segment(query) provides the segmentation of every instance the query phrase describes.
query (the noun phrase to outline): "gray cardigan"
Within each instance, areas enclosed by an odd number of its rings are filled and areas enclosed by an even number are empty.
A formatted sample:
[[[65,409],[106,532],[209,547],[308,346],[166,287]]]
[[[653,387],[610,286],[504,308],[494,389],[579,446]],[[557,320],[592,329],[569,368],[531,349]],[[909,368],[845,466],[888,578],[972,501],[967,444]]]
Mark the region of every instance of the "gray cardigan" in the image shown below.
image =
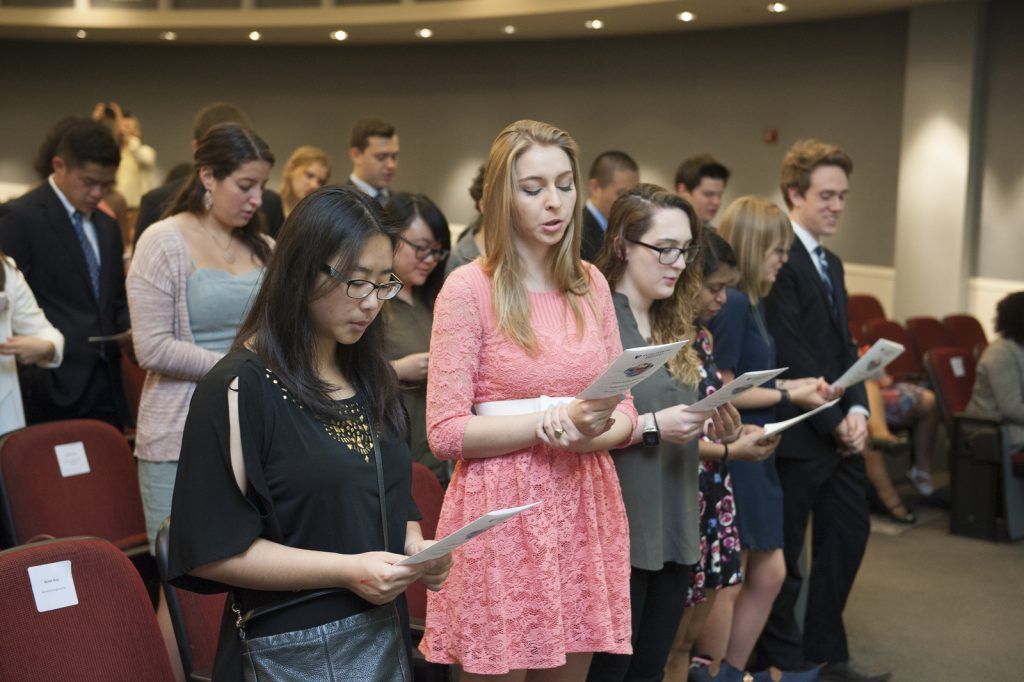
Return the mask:
[[[695,440],[681,446],[663,441],[656,447],[646,447],[640,444],[611,452],[619,478],[629,523],[631,565],[646,570],[661,570],[667,562],[690,565],[700,561],[698,498],[698,446]],[[676,404],[690,404],[696,401],[696,387],[679,383],[664,367],[630,391],[638,413],[654,412]],[[615,292],[613,298],[623,348],[649,345],[640,333],[626,297]]]
[[[1008,442],[1003,444],[1015,451],[1024,447],[1024,347],[1011,339],[999,338],[991,343],[982,354],[978,363],[975,383],[967,411],[996,417],[1005,423],[1004,436]]]

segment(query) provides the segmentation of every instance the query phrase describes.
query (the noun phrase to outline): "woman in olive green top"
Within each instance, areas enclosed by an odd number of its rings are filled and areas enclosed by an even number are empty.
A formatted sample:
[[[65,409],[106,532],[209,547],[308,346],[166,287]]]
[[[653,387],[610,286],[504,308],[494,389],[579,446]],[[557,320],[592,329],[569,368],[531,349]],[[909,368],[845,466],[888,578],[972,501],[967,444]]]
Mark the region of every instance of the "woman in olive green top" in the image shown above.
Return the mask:
[[[394,258],[394,273],[406,284],[396,298],[389,302],[385,311],[387,326],[387,352],[403,389],[403,400],[410,419],[409,439],[414,460],[428,466],[445,485],[449,477],[447,465],[433,457],[427,442],[425,423],[426,385],[433,306],[444,277],[443,263],[450,253],[450,234],[447,220],[435,204],[423,194],[395,193],[387,205],[386,210],[402,228]]]

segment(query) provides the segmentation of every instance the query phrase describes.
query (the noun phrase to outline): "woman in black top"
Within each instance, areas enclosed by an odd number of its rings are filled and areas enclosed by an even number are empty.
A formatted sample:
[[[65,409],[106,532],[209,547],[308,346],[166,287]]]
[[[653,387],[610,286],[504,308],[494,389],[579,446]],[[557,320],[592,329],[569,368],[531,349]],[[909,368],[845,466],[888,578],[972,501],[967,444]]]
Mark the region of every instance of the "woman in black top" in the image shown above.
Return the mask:
[[[394,376],[382,352],[381,325],[372,324],[383,302],[402,287],[391,271],[396,234],[377,204],[353,188],[331,187],[317,191],[298,204],[283,227],[262,286],[232,350],[198,385],[187,418],[172,509],[169,574],[174,585],[199,592],[230,592],[214,669],[214,679],[241,679],[241,653],[231,605],[243,611],[294,599],[304,591],[337,590],[255,619],[246,627],[246,640],[323,625],[395,600],[417,578],[438,590],[446,577],[451,558],[410,566],[394,566],[397,561],[433,543],[423,539],[411,493],[411,459],[405,440],[406,422]],[[383,536],[373,440],[375,434],[381,451],[388,524],[386,542]],[[236,391],[241,457],[233,458],[229,441],[229,391]]]

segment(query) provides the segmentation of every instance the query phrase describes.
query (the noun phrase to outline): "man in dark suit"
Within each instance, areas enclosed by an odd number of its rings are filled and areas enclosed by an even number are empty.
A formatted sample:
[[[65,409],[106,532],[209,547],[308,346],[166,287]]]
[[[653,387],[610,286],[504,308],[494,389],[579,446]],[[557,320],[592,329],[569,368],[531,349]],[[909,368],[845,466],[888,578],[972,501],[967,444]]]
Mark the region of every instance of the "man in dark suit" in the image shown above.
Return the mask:
[[[675,178],[676,191],[692,205],[704,227],[709,227],[722,204],[722,199],[730,174],[729,169],[708,154],[700,154],[683,161],[677,170]]]
[[[640,183],[639,169],[635,161],[626,153],[619,151],[607,151],[600,154],[592,163],[588,178],[588,197],[583,214],[583,229],[581,245],[581,258],[592,263],[603,242],[612,205],[617,198]]]
[[[128,330],[130,326],[126,297],[122,239],[117,223],[97,208],[105,193],[113,186],[121,154],[110,130],[101,124],[83,119],[71,125],[61,138],[52,162],[53,173],[38,187],[7,205],[0,220],[0,247],[16,260],[45,315],[65,336],[64,361],[56,370],[42,371],[34,367],[21,368],[20,381],[28,424],[71,418],[96,418],[121,428],[131,421],[121,379],[120,350],[116,341],[88,341],[89,337],[111,336]]]
[[[786,431],[776,451],[777,468],[784,493],[784,524],[786,577],[758,646],[761,663],[795,670],[806,662],[824,664],[821,680],[887,680],[888,674],[872,675],[859,670],[850,659],[842,614],[865,550],[870,529],[864,460],[861,454],[867,435],[867,398],[862,384],[849,389],[838,404]],[[835,235],[845,201],[853,161],[838,147],[812,139],[797,142],[787,153],[782,164],[781,187],[796,237],[766,302],[767,323],[776,343],[778,366],[787,366],[789,377],[822,377],[833,383],[858,357],[847,327],[847,297],[842,260],[820,244],[822,238]],[[802,582],[800,560],[809,520],[813,514],[813,531],[806,615],[802,633],[794,611]],[[798,407],[778,407],[777,418],[783,420],[798,415]]]
[[[181,189],[194,176],[190,175],[162,185],[144,194],[141,199],[135,229],[134,240],[136,244],[143,231],[155,222],[161,219]],[[245,113],[233,105],[217,102],[206,106],[198,112],[194,123],[191,147],[193,155],[202,137],[215,125],[226,122],[235,123],[251,129],[252,125]],[[270,236],[276,238],[284,219],[283,209],[280,196],[272,190],[264,189],[262,203],[260,210],[264,221],[264,227]]]

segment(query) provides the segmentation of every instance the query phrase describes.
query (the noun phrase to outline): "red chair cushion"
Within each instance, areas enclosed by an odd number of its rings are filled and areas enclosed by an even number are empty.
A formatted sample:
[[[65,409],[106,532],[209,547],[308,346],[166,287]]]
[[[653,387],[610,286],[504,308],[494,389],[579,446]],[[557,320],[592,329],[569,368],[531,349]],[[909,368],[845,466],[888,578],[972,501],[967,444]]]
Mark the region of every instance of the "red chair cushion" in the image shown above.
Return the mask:
[[[3,491],[10,510],[14,543],[18,544],[38,535],[61,537],[84,535],[101,537],[124,549],[145,543],[145,524],[138,484],[136,463],[123,435],[111,425],[92,420],[68,420],[31,426],[8,434],[0,443],[0,469],[3,481]],[[90,470],[88,474],[62,477],[54,448],[59,444],[83,442]]]
[[[160,682],[173,680],[173,673],[147,592],[135,568],[122,552],[108,542],[94,538],[71,538],[18,547],[0,553],[0,676],[2,680],[139,680]],[[69,560],[78,600],[77,605],[41,613],[37,611],[28,575],[28,567]]]

